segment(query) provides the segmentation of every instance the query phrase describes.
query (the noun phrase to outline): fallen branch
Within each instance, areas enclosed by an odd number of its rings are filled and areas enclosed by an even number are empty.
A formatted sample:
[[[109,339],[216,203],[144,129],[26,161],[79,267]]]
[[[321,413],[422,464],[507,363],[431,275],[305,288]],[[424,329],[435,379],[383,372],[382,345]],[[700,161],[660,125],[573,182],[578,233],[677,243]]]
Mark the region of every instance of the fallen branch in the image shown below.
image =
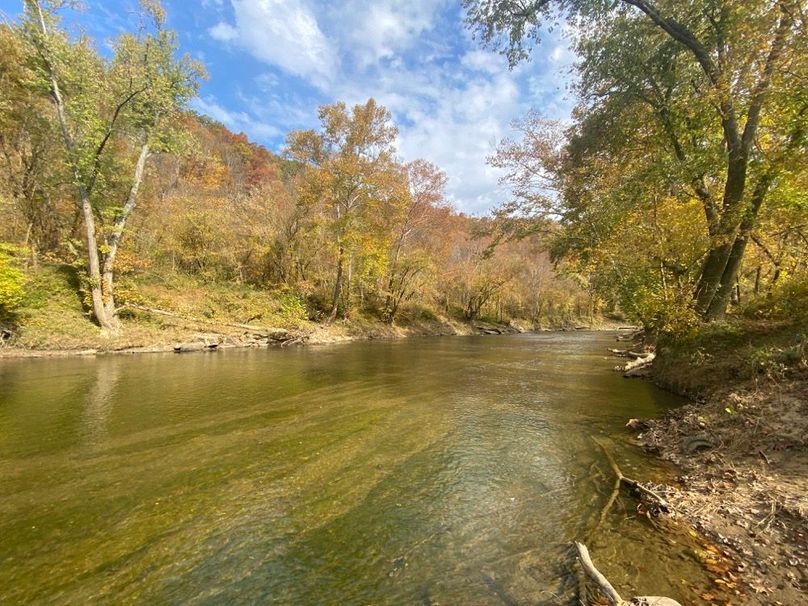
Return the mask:
[[[587,547],[582,543],[576,541],[575,545],[577,549],[580,562],[587,576],[596,584],[612,606],[681,606],[680,603],[670,598],[658,596],[637,596],[628,601],[623,600],[619,594],[604,575],[595,567],[590,557]]]
[[[147,307],[135,304],[125,304],[116,310],[117,313],[125,309],[132,309],[152,314],[174,318],[192,323],[210,326],[220,326],[243,329],[256,335],[263,336],[273,340],[284,341],[289,338],[289,332],[285,329],[280,328],[262,327],[245,324],[211,320],[187,316],[165,310]]]
[[[621,479],[617,477],[613,486],[610,496],[601,510],[598,520],[594,527],[588,532],[585,538],[588,541],[597,531],[603,523],[619,495],[619,492],[621,483]]]
[[[575,544],[578,551],[578,557],[585,572],[595,583],[608,600],[612,606],[628,606],[628,602],[622,599],[619,594],[604,575],[597,570],[590,557],[587,547],[583,543],[577,542]]]
[[[634,359],[626,363],[622,370],[629,371],[644,366],[650,365],[656,357],[655,353],[651,352],[644,354],[640,354],[632,352],[627,352],[627,356],[634,357]]]
[[[607,351],[618,357],[626,357],[635,359],[642,358],[649,356],[651,352],[636,352],[629,349],[625,349],[607,348]]]
[[[595,436],[590,437],[603,451],[619,482],[624,483],[631,488],[643,493],[655,500],[660,507],[669,511],[673,509],[664,497],[652,490],[647,488],[637,481],[629,477],[625,476],[607,448]]]

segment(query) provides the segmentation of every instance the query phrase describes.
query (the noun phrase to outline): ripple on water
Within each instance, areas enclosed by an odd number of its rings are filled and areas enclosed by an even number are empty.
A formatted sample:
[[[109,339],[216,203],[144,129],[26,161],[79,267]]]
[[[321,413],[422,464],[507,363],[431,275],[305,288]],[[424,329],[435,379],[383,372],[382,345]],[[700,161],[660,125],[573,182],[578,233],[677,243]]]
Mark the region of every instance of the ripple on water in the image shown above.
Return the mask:
[[[569,544],[594,526],[613,482],[590,435],[621,436],[626,417],[654,415],[675,400],[644,383],[625,381],[608,370],[612,362],[602,358],[609,336],[578,333],[360,343],[297,350],[231,352],[210,355],[1,362],[0,367],[0,537],[0,602],[68,604],[95,601],[115,603],[462,604],[537,603],[552,594],[573,598]],[[628,499],[620,501],[592,541],[593,556],[626,592],[681,594],[707,581],[695,562],[685,559],[686,544],[669,545],[637,518]],[[642,478],[662,473],[635,451],[615,441],[616,454]]]

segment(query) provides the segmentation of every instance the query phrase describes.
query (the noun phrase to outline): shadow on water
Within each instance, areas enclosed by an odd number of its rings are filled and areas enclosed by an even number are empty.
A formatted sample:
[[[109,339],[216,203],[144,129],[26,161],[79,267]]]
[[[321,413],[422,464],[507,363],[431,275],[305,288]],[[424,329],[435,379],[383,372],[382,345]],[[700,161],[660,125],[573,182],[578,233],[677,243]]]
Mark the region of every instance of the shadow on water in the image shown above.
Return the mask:
[[[637,478],[659,478],[669,473],[624,442],[626,418],[655,415],[678,401],[641,381],[627,381],[608,371],[612,362],[603,356],[612,338],[605,334],[578,333],[360,343],[282,351],[251,351],[189,356],[155,356],[41,361],[15,360],[0,363],[0,602],[67,604],[89,602],[339,604],[573,604],[577,587],[570,542],[586,535],[597,523],[614,481],[591,436],[611,437],[621,466]],[[660,594],[682,599],[710,583],[685,538],[658,532],[636,513],[634,501],[622,496],[591,539],[590,549],[598,565],[625,594]]]

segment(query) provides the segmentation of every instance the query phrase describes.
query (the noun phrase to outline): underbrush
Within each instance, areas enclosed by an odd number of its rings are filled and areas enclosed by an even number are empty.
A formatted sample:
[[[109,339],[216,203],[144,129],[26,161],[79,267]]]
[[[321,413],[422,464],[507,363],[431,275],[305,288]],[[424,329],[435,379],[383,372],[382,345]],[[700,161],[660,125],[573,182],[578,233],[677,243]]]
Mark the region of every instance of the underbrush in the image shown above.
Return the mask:
[[[655,377],[662,384],[685,395],[704,395],[736,386],[741,387],[767,380],[780,381],[800,374],[808,368],[808,284],[793,279],[776,292],[752,301],[738,314],[724,321],[701,326],[682,335],[661,337],[658,342],[659,356],[655,365]]]
[[[402,304],[392,324],[384,323],[378,310],[352,309],[349,319],[326,325],[321,323],[323,316],[309,298],[288,288],[265,289],[247,284],[212,280],[178,271],[153,271],[148,267],[141,267],[136,271],[122,271],[116,284],[116,297],[122,328],[120,334],[106,334],[93,322],[81,269],[67,263],[41,262],[36,267],[20,265],[18,280],[22,287],[16,291],[13,316],[0,321],[0,346],[36,350],[108,350],[169,345],[208,336],[224,335],[236,343],[245,326],[281,328],[300,333],[308,333],[316,329],[321,340],[328,340],[330,334],[339,338],[391,338],[407,335],[467,334],[473,331],[467,321],[419,302],[410,301]],[[584,320],[567,316],[546,318],[538,325],[532,322],[503,318],[484,318],[492,323],[512,324],[522,330],[572,327],[581,322],[596,324],[592,319]]]

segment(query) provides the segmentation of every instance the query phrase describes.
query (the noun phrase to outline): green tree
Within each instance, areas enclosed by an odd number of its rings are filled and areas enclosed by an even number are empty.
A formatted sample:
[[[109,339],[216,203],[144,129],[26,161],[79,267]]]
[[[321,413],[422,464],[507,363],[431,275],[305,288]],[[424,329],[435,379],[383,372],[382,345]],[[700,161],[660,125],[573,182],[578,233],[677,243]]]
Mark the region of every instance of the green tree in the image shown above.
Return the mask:
[[[806,114],[805,77],[805,3],[797,0],[739,2],[735,0],[687,1],[624,0],[612,3],[595,0],[537,0],[529,3],[465,0],[470,25],[484,41],[502,49],[513,65],[528,57],[531,45],[539,40],[542,26],[564,15],[578,24],[584,91],[608,100],[641,94],[654,110],[654,118],[666,133],[669,145],[689,185],[705,207],[709,242],[694,290],[695,308],[708,320],[724,315],[746,245],[746,236],[781,172],[782,160],[804,143]],[[614,103],[593,104],[599,109],[616,107]],[[608,113],[600,111],[600,119],[613,119]]]
[[[0,320],[8,318],[20,305],[23,301],[25,293],[25,276],[15,263],[13,258],[9,253],[8,247],[0,247]]]
[[[7,218],[0,237],[22,241],[35,255],[37,251],[52,251],[58,249],[62,232],[62,217],[59,212],[59,186],[65,179],[63,164],[60,159],[57,133],[48,117],[48,101],[37,84],[36,74],[32,68],[31,53],[16,29],[10,26],[0,25],[0,131],[0,173],[5,190],[9,192],[15,213]]]
[[[23,31],[38,57],[38,67],[53,104],[64,147],[65,163],[69,166],[83,222],[93,314],[101,327],[113,331],[119,330],[114,297],[114,269],[120,241],[137,200],[147,161],[153,152],[169,150],[177,137],[174,131],[178,111],[195,95],[202,68],[187,57],[175,59],[176,35],[163,29],[165,15],[158,3],[143,0],[144,22],[138,35],[124,34],[116,41],[113,59],[105,62],[91,49],[86,39],[71,44],[65,32],[58,29],[55,11],[61,3],[26,0]],[[132,148],[137,150],[133,167],[120,153]],[[122,196],[122,203],[113,203],[109,198]],[[129,176],[123,184],[120,176],[125,169]]]

